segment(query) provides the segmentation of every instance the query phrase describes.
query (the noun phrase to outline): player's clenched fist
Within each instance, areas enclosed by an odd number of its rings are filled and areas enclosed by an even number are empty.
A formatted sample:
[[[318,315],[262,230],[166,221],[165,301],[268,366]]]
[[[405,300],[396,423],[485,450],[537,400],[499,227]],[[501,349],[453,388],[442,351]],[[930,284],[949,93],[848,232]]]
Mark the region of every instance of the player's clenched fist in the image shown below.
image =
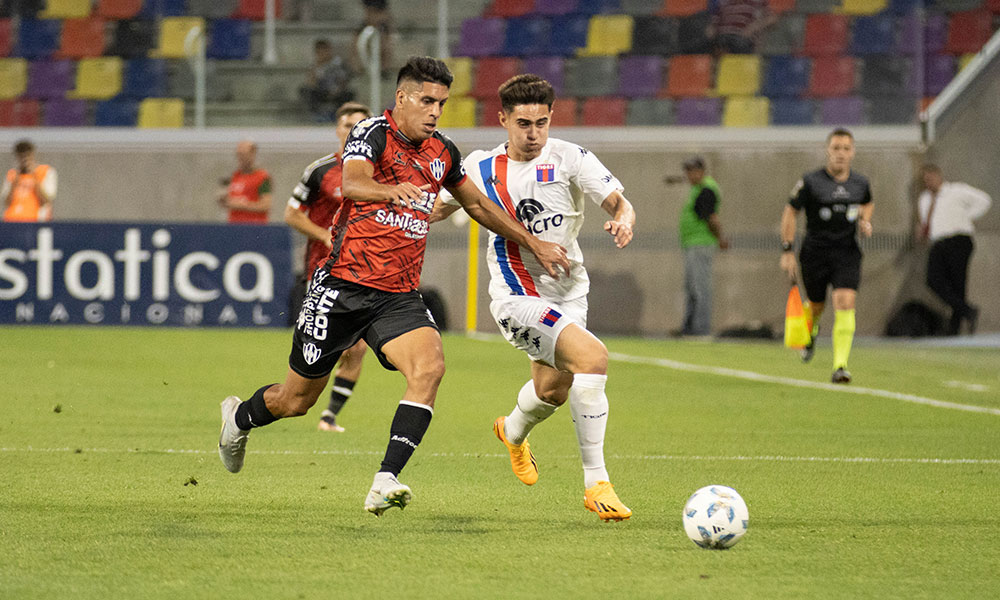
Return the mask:
[[[632,227],[628,224],[612,220],[604,223],[604,229],[614,237],[615,243],[618,248],[623,248],[630,243],[633,237]]]

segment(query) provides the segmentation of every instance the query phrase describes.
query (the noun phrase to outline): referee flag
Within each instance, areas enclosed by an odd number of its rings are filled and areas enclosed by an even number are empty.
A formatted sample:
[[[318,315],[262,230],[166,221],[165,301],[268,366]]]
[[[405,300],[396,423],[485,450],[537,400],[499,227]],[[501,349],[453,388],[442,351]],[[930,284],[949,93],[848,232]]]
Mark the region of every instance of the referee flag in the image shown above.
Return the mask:
[[[784,340],[785,346],[791,348],[803,348],[810,342],[810,324],[800,296],[798,286],[793,285],[790,289],[786,305]]]

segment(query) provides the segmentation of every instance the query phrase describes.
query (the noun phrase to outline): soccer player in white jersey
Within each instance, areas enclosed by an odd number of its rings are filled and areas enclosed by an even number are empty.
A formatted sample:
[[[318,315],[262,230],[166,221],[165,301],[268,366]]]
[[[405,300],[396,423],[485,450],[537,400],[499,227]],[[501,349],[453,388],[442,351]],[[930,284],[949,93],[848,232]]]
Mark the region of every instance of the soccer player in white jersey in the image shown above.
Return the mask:
[[[551,84],[537,76],[526,74],[513,77],[499,88],[502,110],[498,119],[508,133],[508,141],[490,151],[474,151],[463,161],[468,175],[485,194],[540,239],[564,245],[571,265],[570,276],[555,280],[529,253],[520,253],[517,245],[493,233],[489,235],[488,260],[490,275],[491,312],[506,339],[531,358],[531,379],[521,388],[511,414],[497,418],[493,430],[509,451],[512,469],[521,481],[530,486],[538,480],[538,469],[526,438],[533,427],[553,414],[568,399],[582,457],[585,489],[584,506],[606,521],[629,519],[631,511],[616,495],[605,466],[603,448],[609,405],[605,392],[608,356],[604,344],[586,328],[589,283],[577,237],[583,222],[584,207],[591,202],[600,206],[612,217],[603,225],[619,249],[630,243],[636,215],[631,204],[622,194],[622,185],[591,152],[575,144],[548,137],[554,94]],[[441,205],[436,218],[443,218],[455,208]]]

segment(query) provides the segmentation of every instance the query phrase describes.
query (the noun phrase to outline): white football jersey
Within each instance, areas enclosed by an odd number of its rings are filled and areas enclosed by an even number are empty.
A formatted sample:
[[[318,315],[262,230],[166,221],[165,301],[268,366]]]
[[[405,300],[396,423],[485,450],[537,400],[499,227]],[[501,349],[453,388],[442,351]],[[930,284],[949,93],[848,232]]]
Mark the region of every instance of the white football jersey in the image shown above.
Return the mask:
[[[463,160],[466,172],[484,194],[539,239],[557,243],[566,248],[570,265],[570,277],[561,272],[559,280],[551,278],[531,252],[522,252],[518,245],[492,232],[489,237],[487,262],[491,273],[490,294],[493,299],[516,295],[538,296],[557,301],[567,301],[585,296],[589,289],[589,279],[583,265],[583,255],[576,239],[583,224],[585,203],[589,200],[599,206],[613,191],[623,191],[622,185],[592,153],[578,145],[557,139],[550,138],[538,157],[528,162],[510,160],[504,143],[490,151],[474,151]]]

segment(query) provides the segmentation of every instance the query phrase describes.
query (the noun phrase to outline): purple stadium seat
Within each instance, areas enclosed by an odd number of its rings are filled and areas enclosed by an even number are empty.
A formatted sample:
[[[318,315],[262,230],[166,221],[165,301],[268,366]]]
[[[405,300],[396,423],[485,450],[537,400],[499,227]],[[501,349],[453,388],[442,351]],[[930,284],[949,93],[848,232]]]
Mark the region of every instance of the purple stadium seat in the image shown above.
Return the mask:
[[[858,97],[841,97],[824,99],[821,105],[821,121],[823,125],[859,125],[864,123],[865,119],[864,100]]]
[[[680,125],[718,126],[721,124],[722,98],[683,98],[676,101],[675,106],[675,124]]]
[[[944,89],[954,76],[956,72],[956,61],[952,55],[934,55],[926,57],[924,83],[924,96],[936,96]]]
[[[571,14],[577,10],[578,0],[536,0],[533,13],[541,15],[549,15],[554,16]]]
[[[522,67],[523,72],[537,75],[548,81],[553,87],[557,96],[561,96],[563,92],[564,76],[564,59],[561,57],[529,57],[524,59]]]
[[[661,56],[642,56],[635,55],[622,57],[619,62],[619,94],[627,98],[652,97],[656,96],[662,84],[663,60]]]
[[[496,55],[502,51],[505,39],[505,20],[500,18],[474,18],[463,21],[461,28],[461,34],[459,46],[454,55],[475,57]]]
[[[947,16],[942,14],[933,14],[927,16],[924,38],[924,50],[925,54],[937,54],[943,52],[947,42],[948,36],[949,22]]]
[[[27,97],[40,99],[61,98],[65,97],[67,91],[73,88],[75,84],[75,61],[69,60],[39,60],[30,62],[28,69],[28,81],[26,93]]]
[[[86,101],[80,100],[55,99],[47,102],[44,109],[43,125],[53,127],[76,127],[86,125],[87,107]]]

